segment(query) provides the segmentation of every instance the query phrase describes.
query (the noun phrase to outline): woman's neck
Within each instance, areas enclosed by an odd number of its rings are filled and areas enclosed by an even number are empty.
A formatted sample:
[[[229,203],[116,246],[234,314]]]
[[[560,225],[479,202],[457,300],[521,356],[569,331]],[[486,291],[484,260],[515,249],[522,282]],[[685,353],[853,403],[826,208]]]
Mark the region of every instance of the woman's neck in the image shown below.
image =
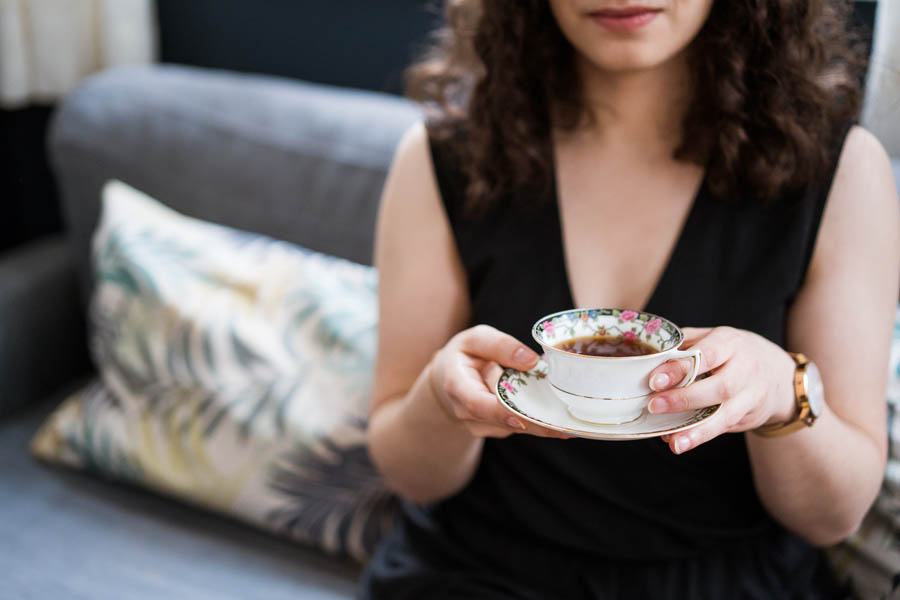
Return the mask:
[[[579,137],[584,136],[596,142],[614,144],[621,147],[622,143],[644,153],[647,157],[659,155],[670,158],[676,147],[681,143],[683,118],[691,98],[690,74],[685,52],[652,69],[623,73],[603,71],[582,57],[578,57],[577,69],[580,79],[584,104],[591,118],[574,132]]]

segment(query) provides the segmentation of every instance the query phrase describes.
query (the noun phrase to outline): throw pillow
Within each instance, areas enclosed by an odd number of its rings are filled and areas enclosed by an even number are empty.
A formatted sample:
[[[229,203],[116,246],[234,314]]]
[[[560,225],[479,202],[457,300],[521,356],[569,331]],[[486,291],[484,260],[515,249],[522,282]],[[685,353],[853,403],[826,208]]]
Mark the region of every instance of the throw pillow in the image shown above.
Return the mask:
[[[31,447],[38,457],[135,483],[231,515],[292,538],[363,561],[392,524],[396,505],[369,460],[364,440],[376,337],[376,276],[375,269],[313,252],[293,245],[183,216],[118,181],[104,188],[102,218],[93,241],[96,288],[90,307],[91,350],[101,378],[65,401],[37,433]]]

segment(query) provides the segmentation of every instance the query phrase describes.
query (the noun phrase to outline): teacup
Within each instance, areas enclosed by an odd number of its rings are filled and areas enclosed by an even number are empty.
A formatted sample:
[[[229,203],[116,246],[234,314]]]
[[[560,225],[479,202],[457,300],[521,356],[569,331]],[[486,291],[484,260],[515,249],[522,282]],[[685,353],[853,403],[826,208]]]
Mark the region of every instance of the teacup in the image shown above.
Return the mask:
[[[695,348],[682,351],[678,349],[684,338],[681,328],[666,319],[649,313],[619,309],[573,309],[548,315],[538,320],[532,328],[532,336],[544,349],[551,389],[566,406],[573,417],[587,422],[601,424],[623,424],[637,419],[646,408],[652,391],[649,385],[649,375],[656,367],[672,359],[690,358],[692,362],[689,374],[677,387],[687,386],[695,380],[700,366],[701,351]],[[595,356],[576,353],[560,349],[557,345],[576,339],[591,336],[612,337],[612,343],[633,344],[640,342],[650,347],[651,353],[634,356]]]

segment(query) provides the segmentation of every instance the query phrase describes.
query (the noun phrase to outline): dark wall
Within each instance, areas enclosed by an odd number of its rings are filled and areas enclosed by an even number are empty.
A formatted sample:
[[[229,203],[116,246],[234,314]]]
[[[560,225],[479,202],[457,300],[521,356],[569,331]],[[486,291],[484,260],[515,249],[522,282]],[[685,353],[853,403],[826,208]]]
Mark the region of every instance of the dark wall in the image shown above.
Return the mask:
[[[401,90],[403,69],[420,47],[437,19],[437,12],[425,7],[440,4],[440,0],[391,0],[380,2],[356,0],[333,2],[297,0],[158,0],[161,54],[163,61],[208,67],[273,74],[329,84],[393,92]],[[44,141],[52,107],[32,107],[14,111],[0,110],[0,251],[42,235],[62,229],[54,181],[46,161]],[[856,2],[854,19],[871,31],[876,5],[871,2]]]
[[[322,83],[398,93],[402,90],[402,71],[421,47],[431,29],[438,24],[441,0],[392,0],[381,2],[369,0],[342,0],[335,2],[299,0],[157,0],[161,37],[161,59],[169,62],[280,75]],[[867,41],[870,37],[876,8],[876,2],[853,2],[853,19]]]
[[[852,22],[854,27],[859,33],[866,46],[866,56],[870,56],[877,4],[876,2],[862,1],[854,1],[852,8]],[[896,0],[886,0],[889,1],[898,1]]]
[[[47,161],[44,141],[46,136],[48,121],[52,111],[51,107],[28,107],[16,110],[0,110],[0,252],[40,236],[58,231],[62,228],[55,183]]]
[[[337,2],[282,0],[158,0],[158,13],[161,35],[161,57],[163,61],[285,76],[322,83],[398,93],[402,87],[402,72],[438,20],[438,12],[425,7],[437,3],[424,0],[393,0],[382,2],[367,0],[344,0]]]
[[[158,0],[161,60],[168,62],[285,76],[330,84],[399,93],[402,87],[402,72],[437,20],[437,12],[426,10],[426,0],[312,2],[305,0]],[[62,228],[55,184],[47,162],[44,142],[52,107],[30,107],[18,110],[0,110],[0,251]]]

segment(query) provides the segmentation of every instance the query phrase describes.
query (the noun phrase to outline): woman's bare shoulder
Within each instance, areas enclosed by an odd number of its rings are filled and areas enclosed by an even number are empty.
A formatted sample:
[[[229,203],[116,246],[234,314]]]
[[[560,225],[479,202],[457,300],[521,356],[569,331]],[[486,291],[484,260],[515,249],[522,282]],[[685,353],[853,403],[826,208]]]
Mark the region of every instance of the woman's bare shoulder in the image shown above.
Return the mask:
[[[849,131],[844,141],[834,178],[829,201],[845,202],[861,207],[889,212],[897,212],[897,191],[890,160],[886,151],[876,136],[862,126],[854,126]],[[851,193],[861,191],[871,192],[865,196]]]
[[[417,167],[430,166],[429,140],[426,126],[423,121],[418,121],[409,127],[404,133],[396,149],[391,169],[411,169]]]
[[[382,194],[378,234],[388,234],[411,227],[419,228],[433,226],[438,226],[440,200],[430,154],[428,135],[424,122],[417,122],[405,132],[397,146]]]
[[[801,296],[814,296],[819,299],[809,302],[797,302],[801,307],[816,304],[821,308],[815,319],[825,318],[828,311],[840,306],[865,306],[879,314],[882,324],[892,322],[900,283],[900,204],[889,158],[884,148],[875,136],[865,129],[857,126],[851,129],[845,139],[820,225],[810,266]],[[878,333],[873,325],[873,336]]]
[[[829,195],[821,228],[820,243],[825,251],[842,252],[853,251],[852,245],[860,245],[859,250],[865,250],[871,242],[881,247],[890,263],[900,252],[900,205],[890,160],[883,146],[871,132],[860,126],[853,126],[845,138]]]
[[[420,123],[410,128],[399,143],[384,189],[376,233],[375,263],[379,271],[379,347],[377,357],[375,403],[407,390],[433,354],[453,335],[465,326],[469,314],[466,276],[456,249],[455,240],[443,207],[432,164],[428,136],[425,126]]]

